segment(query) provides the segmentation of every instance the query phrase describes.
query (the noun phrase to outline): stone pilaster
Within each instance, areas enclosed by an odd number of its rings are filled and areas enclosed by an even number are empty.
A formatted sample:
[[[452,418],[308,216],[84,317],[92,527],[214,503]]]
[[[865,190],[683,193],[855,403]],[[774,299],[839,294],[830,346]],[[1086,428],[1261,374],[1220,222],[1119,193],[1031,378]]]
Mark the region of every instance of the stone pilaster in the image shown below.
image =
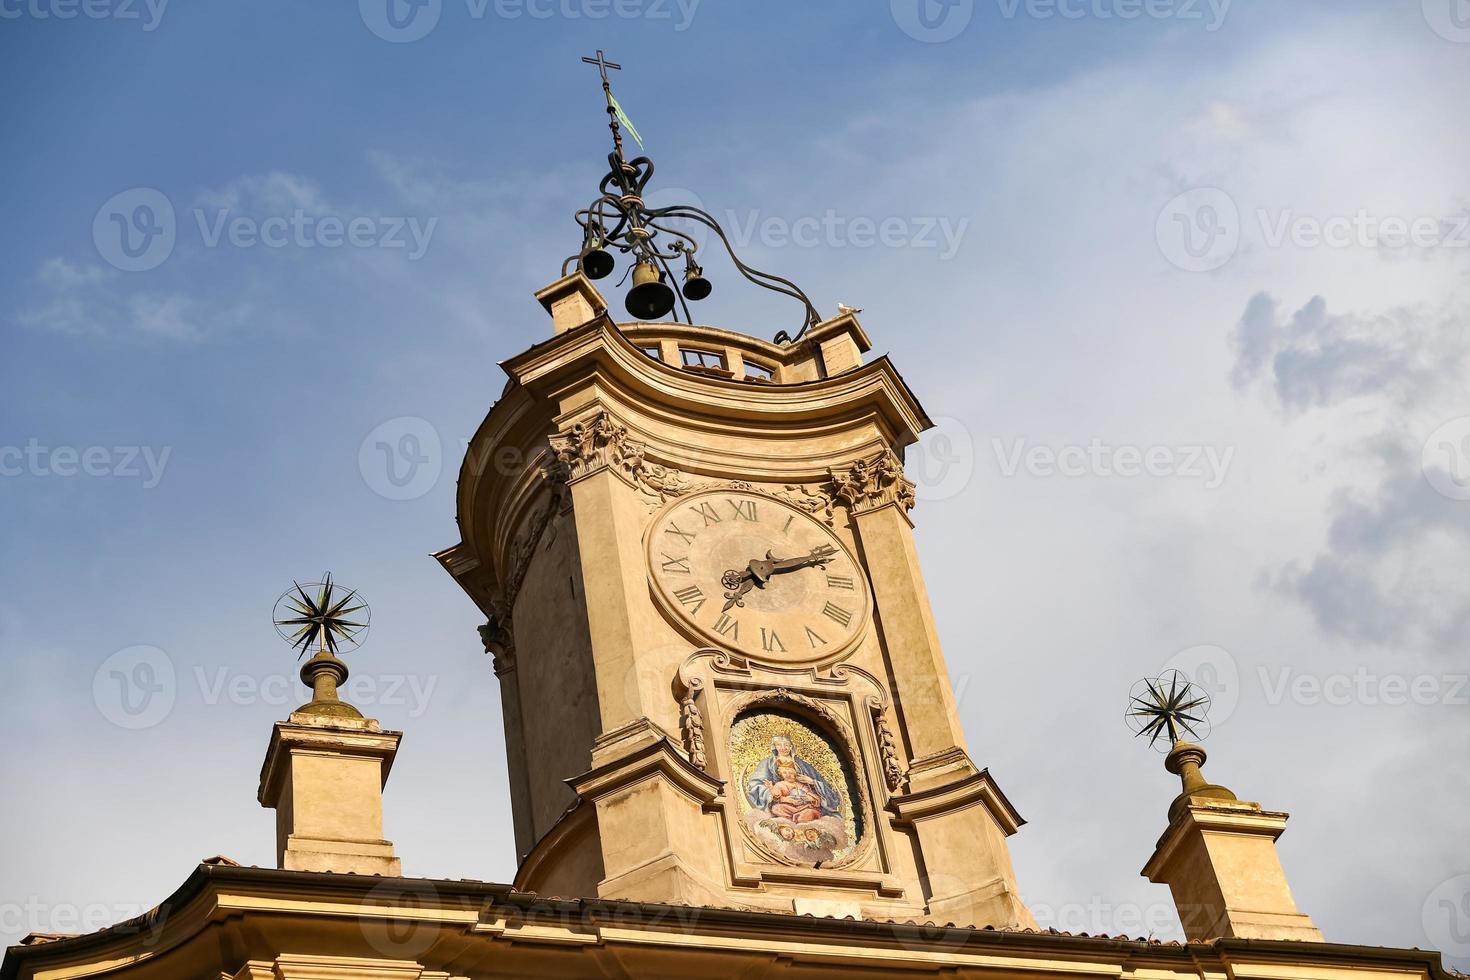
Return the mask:
[[[913,757],[922,757],[966,746],[907,514],[914,503],[914,484],[903,475],[901,464],[890,450],[886,450],[829,474],[832,497],[849,508],[881,620],[882,633],[896,682],[894,697],[901,728]]]
[[[978,770],[961,748],[952,748],[946,752],[913,760],[908,773],[910,792],[892,798],[889,807],[901,823],[914,827],[929,875],[924,883],[929,914],[937,921],[1002,929],[1036,928],[1036,922],[1021,900],[1006,841],[1024,823],[986,770]]]
[[[491,656],[493,669],[501,685],[502,716],[506,742],[507,769],[513,798],[525,800],[531,797],[524,738],[524,728],[522,718],[522,700],[517,669],[516,649],[510,616],[506,613],[497,613],[478,629],[486,652]],[[514,806],[512,811],[517,857],[524,857],[535,843],[535,838],[531,810],[524,806]]]
[[[1002,928],[1034,928],[1034,920],[1020,899],[1005,839],[1023,823],[986,772],[981,771],[970,759],[907,515],[915,502],[915,486],[904,474],[901,460],[888,449],[828,472],[830,492],[835,501],[847,505],[870,579],[892,676],[894,707],[912,762],[895,786],[908,788],[889,804],[902,822],[913,826],[929,875],[925,885],[930,915],[937,920]]]
[[[642,515],[632,511],[637,505],[626,485],[604,460],[599,465],[575,467],[568,485],[580,553],[599,556],[599,560],[586,562],[580,569],[589,632],[598,642],[594,666],[602,731],[612,731],[646,714],[638,686],[628,681],[638,671],[638,638],[634,623],[636,602],[645,601],[646,588],[633,557],[639,554]]]
[[[725,902],[724,870],[716,825],[704,817],[705,808],[721,796],[722,783],[693,766],[666,732],[644,717],[602,736],[594,748],[592,769],[572,782],[579,796],[595,804],[605,877],[598,887],[599,897],[691,905],[718,905]]]

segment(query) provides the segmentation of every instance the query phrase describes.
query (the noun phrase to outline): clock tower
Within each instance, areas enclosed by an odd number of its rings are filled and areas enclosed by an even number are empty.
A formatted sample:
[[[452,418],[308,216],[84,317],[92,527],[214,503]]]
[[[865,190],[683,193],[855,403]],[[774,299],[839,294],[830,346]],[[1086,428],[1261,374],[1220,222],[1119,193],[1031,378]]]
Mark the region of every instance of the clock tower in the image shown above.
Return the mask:
[[[1023,822],[994,780],[972,756],[959,722],[912,535],[913,489],[899,455],[930,423],[887,357],[864,361],[870,341],[853,313],[812,324],[798,340],[776,343],[721,329],[670,322],[614,322],[597,287],[577,270],[537,294],[553,322],[555,336],[502,363],[510,382],[469,445],[457,492],[462,542],[437,557],[488,617],[481,633],[501,684],[521,888],[545,895],[583,896],[1013,927],[1032,923],[1018,896],[1005,839]]]
[[[577,214],[584,247],[537,297],[551,318],[552,336],[501,363],[509,382],[469,445],[457,488],[460,543],[436,556],[488,618],[480,633],[501,685],[520,889],[554,895],[1015,928],[1035,924],[1018,895],[1006,841],[1024,821],[966,745],[911,533],[915,486],[904,474],[902,453],[931,423],[887,357],[865,358],[872,345],[852,310],[824,320],[796,285],[740,263],[715,219],[694,207],[648,208],[641,197],[654,168],[646,157],[625,160],[617,106],[599,55],[615,146],[596,202]],[[666,318],[675,308],[671,262],[684,262],[683,299],[700,300],[712,291],[687,228],[697,223],[719,239],[742,277],[800,301],[807,315],[799,332],[770,340]],[[613,271],[617,251],[633,266],[628,321],[616,322],[595,282]]]

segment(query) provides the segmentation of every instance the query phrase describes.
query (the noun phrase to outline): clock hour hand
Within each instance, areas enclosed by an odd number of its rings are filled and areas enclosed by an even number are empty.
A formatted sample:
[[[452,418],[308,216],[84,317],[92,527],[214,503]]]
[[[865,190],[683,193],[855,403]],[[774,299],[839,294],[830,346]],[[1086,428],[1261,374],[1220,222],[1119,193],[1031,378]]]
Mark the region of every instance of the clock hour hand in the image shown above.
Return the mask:
[[[725,596],[727,600],[721,612],[728,612],[732,607],[744,605],[743,598],[757,583],[748,567],[745,571],[733,570],[727,570],[722,577],[721,582],[725,589]]]

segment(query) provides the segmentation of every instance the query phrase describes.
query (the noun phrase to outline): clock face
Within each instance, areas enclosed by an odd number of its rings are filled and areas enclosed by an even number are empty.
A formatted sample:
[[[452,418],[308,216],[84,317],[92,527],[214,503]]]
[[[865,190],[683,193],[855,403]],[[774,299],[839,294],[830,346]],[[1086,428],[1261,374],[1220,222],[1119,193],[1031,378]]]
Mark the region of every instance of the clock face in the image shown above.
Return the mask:
[[[846,653],[860,637],[868,619],[871,602],[867,579],[852,555],[828,527],[797,508],[761,494],[731,490],[702,492],[677,500],[657,516],[648,534],[648,565],[653,591],[665,609],[701,641],[751,658],[799,663],[834,659]]]

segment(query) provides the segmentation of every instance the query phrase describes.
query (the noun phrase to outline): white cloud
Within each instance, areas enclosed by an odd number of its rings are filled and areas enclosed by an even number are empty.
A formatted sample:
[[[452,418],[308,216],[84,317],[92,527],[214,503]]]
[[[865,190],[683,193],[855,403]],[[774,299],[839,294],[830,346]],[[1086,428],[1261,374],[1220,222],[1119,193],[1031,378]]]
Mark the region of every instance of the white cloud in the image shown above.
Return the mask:
[[[41,282],[60,291],[67,291],[96,286],[115,276],[115,272],[104,267],[94,265],[78,266],[61,257],[54,257],[43,262],[37,275]]]
[[[1463,711],[1268,707],[1250,682],[1258,665],[1278,657],[1304,672],[1340,662],[1349,638],[1374,670],[1403,670],[1409,653],[1383,646],[1430,646],[1455,630],[1464,535],[1422,490],[1414,446],[1457,399],[1447,361],[1421,392],[1422,364],[1450,344],[1445,317],[1459,272],[1444,261],[1386,263],[1384,251],[1268,249],[1251,239],[1219,274],[1191,275],[1168,266],[1153,239],[1158,208],[1179,190],[1207,182],[1226,187],[1244,209],[1288,206],[1322,218],[1369,206],[1385,213],[1448,214],[1464,187],[1467,129],[1456,125],[1464,51],[1428,35],[1411,9],[1405,32],[1378,30],[1333,7],[1302,32],[1217,36],[1197,48],[1139,45],[1104,71],[1085,70],[1060,83],[979,96],[936,76],[888,88],[895,104],[863,105],[850,123],[760,155],[701,150],[727,173],[662,164],[653,187],[697,187],[713,207],[769,207],[793,217],[836,206],[850,214],[971,216],[976,229],[950,264],[914,251],[769,251],[760,264],[796,276],[823,307],[838,298],[869,308],[864,322],[935,414],[961,418],[983,450],[992,438],[1238,446],[1229,480],[1216,492],[1181,482],[1001,479],[982,455],[967,491],[915,511],[922,555],[975,759],[995,772],[1032,824],[1012,841],[1027,898],[1052,905],[1101,896],[1168,903],[1167,891],[1137,877],[1178,785],[1147,752],[1133,750],[1118,716],[1127,686],[1184,647],[1217,642],[1232,651],[1246,684],[1236,716],[1212,739],[1209,773],[1247,797],[1297,815],[1282,844],[1296,897],[1333,939],[1421,946],[1418,906],[1463,838],[1455,788],[1420,762],[1464,743]],[[418,408],[446,388],[472,402],[490,362],[547,335],[549,327],[528,296],[576,245],[568,214],[589,196],[601,168],[586,158],[533,174],[490,172],[483,160],[412,161],[378,158],[390,205],[444,218],[432,262],[411,271],[384,254],[335,264],[373,299],[394,290],[396,307],[369,311],[353,328],[417,332],[421,323],[462,323],[450,340],[425,330],[345,399],[376,422],[385,396]],[[140,281],[65,263],[50,271],[55,323],[87,330],[101,312],[118,333],[193,338],[240,327],[230,302],[254,267],[232,262],[228,279],[145,290],[146,312],[97,295]],[[398,783],[396,836],[405,855],[433,855],[450,874],[468,858],[455,833],[490,852],[482,820],[412,808],[424,795]],[[332,197],[298,176],[265,175],[222,186],[211,199],[252,208]],[[718,281],[711,322],[766,335],[786,323],[742,305],[760,294],[711,262]],[[270,302],[308,302],[321,287],[288,280],[292,267],[318,272],[323,255],[269,263]],[[410,571],[390,574],[402,602],[442,602],[458,616],[468,606]],[[417,722],[420,745],[456,738],[464,718],[440,712]],[[1341,858],[1373,826],[1407,827],[1401,845]],[[507,816],[504,782],[476,780],[494,820]],[[394,777],[431,786],[443,767],[422,758]],[[454,616],[444,616],[433,650],[464,649]],[[513,874],[508,847],[476,866]],[[238,789],[239,769],[226,769],[216,790]],[[166,793],[136,803],[152,819]],[[1277,588],[1254,587],[1263,567]],[[1223,341],[1239,318],[1234,353]],[[1039,691],[1055,709],[1037,715]],[[321,292],[345,292],[337,276]]]
[[[1355,642],[1399,650],[1441,652],[1448,656],[1463,655],[1465,633],[1470,629],[1470,597],[1462,584],[1470,578],[1470,524],[1465,503],[1438,495],[1421,475],[1407,468],[1369,500],[1341,497],[1325,549],[1304,568],[1294,564],[1281,571],[1276,587],[1306,604],[1323,632]]]
[[[59,257],[45,261],[36,275],[46,294],[39,304],[23,310],[15,318],[26,327],[79,337],[102,338],[148,337],[177,341],[200,342],[249,324],[253,307],[247,302],[212,303],[181,291],[157,290],[127,290],[122,274],[98,265],[79,266]]]
[[[1321,413],[1320,430],[1330,434],[1316,449],[1360,461],[1333,471],[1332,516],[1322,551],[1311,559],[1288,561],[1273,577],[1278,590],[1304,603],[1325,634],[1360,644],[1450,653],[1459,650],[1470,615],[1470,595],[1458,584],[1470,579],[1470,516],[1464,503],[1436,492],[1422,473],[1420,445],[1437,423],[1470,410],[1464,383],[1470,375],[1470,339],[1463,316],[1436,315],[1409,306],[1374,314],[1332,314],[1322,296],[1314,297],[1288,318],[1281,318],[1275,298],[1261,292],[1250,300],[1232,338],[1237,357],[1231,379],[1239,389],[1261,382],[1288,425],[1307,411]]]
[[[300,304],[305,294],[288,281],[293,271],[278,260],[287,256],[297,268],[310,264],[305,283],[324,284],[323,269],[336,274],[331,287],[338,291],[344,278],[353,294],[404,279],[404,256],[420,257],[437,231],[437,222],[409,224],[419,216],[403,193],[412,186],[390,181],[387,199],[370,207],[332,203],[313,179],[281,170],[243,176],[195,195],[193,207],[177,213],[177,241],[157,269],[127,275],[105,265],[55,257],[42,261],[35,274],[36,295],[13,316],[23,326],[78,337],[139,337],[179,342],[200,343],[244,329],[273,330],[302,319],[298,311],[276,307],[283,295]],[[345,221],[356,217],[403,216],[374,226],[396,247],[371,248],[319,247],[309,239],[307,246],[267,247],[258,230],[267,219],[291,220],[299,213],[305,216],[302,227],[313,229],[315,220],[330,215]],[[223,233],[229,221],[248,218],[257,231],[244,247]]]
[[[1438,317],[1406,306],[1375,315],[1329,314],[1325,298],[1316,295],[1284,322],[1279,318],[1277,300],[1261,292],[1251,299],[1233,337],[1238,359],[1231,377],[1237,387],[1245,387],[1268,372],[1281,408],[1291,411],[1325,407],[1357,397],[1383,398],[1406,409],[1433,402],[1456,383],[1470,363],[1470,337],[1462,317]]]
[[[199,207],[245,213],[287,214],[296,209],[322,214],[331,210],[316,182],[304,176],[281,171],[272,171],[262,175],[244,175],[219,188],[203,190],[197,197]]]

